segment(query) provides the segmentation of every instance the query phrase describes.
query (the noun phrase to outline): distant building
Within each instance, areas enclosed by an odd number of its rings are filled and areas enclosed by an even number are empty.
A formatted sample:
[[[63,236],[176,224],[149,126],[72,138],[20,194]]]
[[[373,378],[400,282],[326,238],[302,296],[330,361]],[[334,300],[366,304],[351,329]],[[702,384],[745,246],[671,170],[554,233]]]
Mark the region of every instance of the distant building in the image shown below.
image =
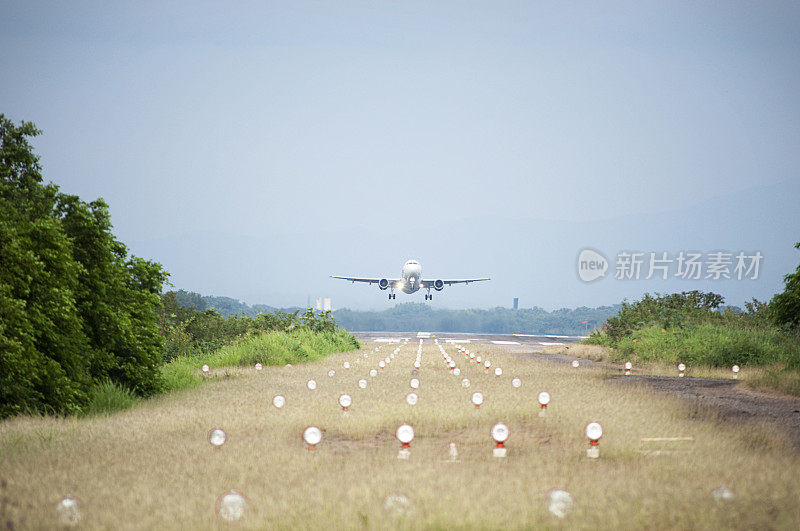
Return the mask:
[[[513,309],[516,310],[518,309],[519,299],[520,298],[515,297],[513,300]]]
[[[322,298],[317,298],[316,301],[316,308],[318,311],[322,311]]]
[[[324,298],[323,303],[323,311],[331,311],[331,299],[329,298]]]

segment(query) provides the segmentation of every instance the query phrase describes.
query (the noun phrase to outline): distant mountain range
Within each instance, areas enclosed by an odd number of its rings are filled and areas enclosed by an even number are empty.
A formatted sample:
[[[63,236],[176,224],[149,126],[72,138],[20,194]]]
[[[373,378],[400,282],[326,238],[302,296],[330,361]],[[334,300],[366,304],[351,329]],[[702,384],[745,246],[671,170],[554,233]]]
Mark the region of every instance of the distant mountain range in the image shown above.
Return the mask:
[[[292,312],[301,308],[288,308],[282,309],[262,304],[249,305],[233,298],[221,296],[206,296],[196,293],[183,290],[179,290],[174,292],[176,296],[176,300],[179,305],[201,311],[212,309],[224,316],[243,315],[250,317],[254,317],[260,313],[274,313],[278,311]]]

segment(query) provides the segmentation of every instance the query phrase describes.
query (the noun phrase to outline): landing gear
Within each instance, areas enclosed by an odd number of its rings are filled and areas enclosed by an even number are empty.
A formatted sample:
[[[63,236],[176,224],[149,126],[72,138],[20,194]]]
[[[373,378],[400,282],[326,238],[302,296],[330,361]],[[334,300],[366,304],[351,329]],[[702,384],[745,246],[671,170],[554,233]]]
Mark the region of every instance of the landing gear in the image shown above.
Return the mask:
[[[432,300],[432,295],[429,291],[429,293],[425,295],[425,300]]]
[[[396,299],[396,294],[392,293],[391,292],[388,296],[389,300]]]

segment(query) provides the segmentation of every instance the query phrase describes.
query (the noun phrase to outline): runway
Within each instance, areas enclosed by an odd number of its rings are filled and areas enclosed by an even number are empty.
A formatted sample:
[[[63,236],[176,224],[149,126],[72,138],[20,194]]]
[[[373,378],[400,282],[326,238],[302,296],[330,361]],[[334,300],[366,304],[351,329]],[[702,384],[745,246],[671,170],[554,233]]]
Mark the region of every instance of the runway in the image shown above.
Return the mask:
[[[532,352],[541,351],[545,346],[554,345],[566,345],[580,341],[584,336],[543,335],[525,334],[490,334],[443,332],[351,332],[360,340],[381,343],[399,342],[404,340],[415,341],[419,339],[437,339],[441,342],[457,342],[463,344],[471,344],[505,346],[525,349]]]

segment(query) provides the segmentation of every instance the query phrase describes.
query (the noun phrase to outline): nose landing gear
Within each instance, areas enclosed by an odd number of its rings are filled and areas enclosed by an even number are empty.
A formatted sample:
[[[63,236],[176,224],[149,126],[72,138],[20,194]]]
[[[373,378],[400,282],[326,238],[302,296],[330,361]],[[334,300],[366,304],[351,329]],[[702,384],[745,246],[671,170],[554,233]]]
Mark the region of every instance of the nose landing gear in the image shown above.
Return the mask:
[[[428,292],[425,296],[425,300],[432,300],[432,294],[431,294],[429,289],[428,288]]]

